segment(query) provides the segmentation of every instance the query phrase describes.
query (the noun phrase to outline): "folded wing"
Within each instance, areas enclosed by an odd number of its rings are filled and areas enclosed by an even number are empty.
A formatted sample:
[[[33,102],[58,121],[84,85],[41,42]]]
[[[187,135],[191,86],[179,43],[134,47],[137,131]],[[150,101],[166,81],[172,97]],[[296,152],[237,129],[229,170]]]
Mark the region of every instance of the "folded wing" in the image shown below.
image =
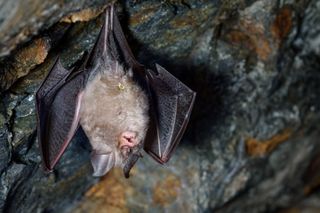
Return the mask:
[[[51,171],[62,155],[73,136],[78,128],[81,97],[81,91],[83,87],[85,79],[85,75],[81,72],[73,75],[61,65],[60,61],[58,59],[47,77],[40,87],[36,94],[36,108],[38,121],[38,125],[37,129],[38,133],[38,140],[40,145],[43,162],[45,169]]]
[[[152,128],[150,131],[148,140],[145,145],[145,150],[156,160],[160,163],[166,163],[170,158],[174,150],[180,141],[184,133],[188,123],[195,99],[196,93],[194,92],[180,81],[162,67],[160,65],[156,65],[157,73],[147,69],[147,78],[151,97],[152,105]]]

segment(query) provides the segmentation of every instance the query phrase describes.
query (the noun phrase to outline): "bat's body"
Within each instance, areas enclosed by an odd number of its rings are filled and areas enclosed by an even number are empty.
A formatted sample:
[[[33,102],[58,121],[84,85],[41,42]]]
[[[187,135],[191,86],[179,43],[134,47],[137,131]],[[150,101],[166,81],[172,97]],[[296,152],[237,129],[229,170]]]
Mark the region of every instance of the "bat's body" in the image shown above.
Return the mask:
[[[104,174],[114,166],[118,166],[123,167],[130,152],[135,152],[139,144],[143,142],[147,131],[149,118],[148,106],[148,98],[146,94],[134,80],[131,72],[126,72],[122,66],[118,65],[115,70],[102,70],[89,82],[83,92],[80,111],[80,124],[88,137],[94,151],[92,158],[96,159],[100,157],[104,158],[109,162],[103,164],[103,168],[95,168],[94,176],[100,176]]]
[[[117,18],[114,13],[114,6],[106,8],[106,19],[97,41],[92,51],[85,59],[81,67],[75,68],[71,72],[63,68],[58,59],[36,94],[36,104],[38,119],[38,139],[40,144],[44,166],[48,171],[52,170],[69,144],[79,125],[81,125],[90,141],[93,150],[91,158],[95,176],[102,176],[115,166],[121,166],[126,177],[130,176],[129,171],[141,155],[140,152],[142,148],[156,160],[160,163],[168,162],[173,151],[181,139],[189,119],[195,97],[195,93],[159,65],[156,66],[157,72],[145,68],[136,61],[126,41]]]

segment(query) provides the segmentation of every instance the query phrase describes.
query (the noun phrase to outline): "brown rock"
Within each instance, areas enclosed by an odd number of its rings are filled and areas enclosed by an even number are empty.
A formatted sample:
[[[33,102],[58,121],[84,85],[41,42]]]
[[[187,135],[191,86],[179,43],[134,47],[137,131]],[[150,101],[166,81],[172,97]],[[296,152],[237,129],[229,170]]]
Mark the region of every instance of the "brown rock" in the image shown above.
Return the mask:
[[[153,202],[156,204],[164,206],[174,203],[178,196],[181,187],[181,183],[179,178],[173,174],[168,175],[165,179],[158,182],[153,190]]]
[[[284,6],[284,7],[280,9],[272,25],[271,26],[271,32],[274,38],[275,39],[281,41],[285,38],[286,38],[292,28],[292,18],[293,14],[292,9],[291,10],[288,6]]]
[[[113,169],[112,171],[102,178],[100,182],[92,187],[86,192],[84,201],[81,204],[74,212],[95,212],[99,213],[110,212],[120,213],[124,212],[124,213],[129,211],[126,205],[126,198],[128,191],[131,187],[124,177],[121,169]]]
[[[246,149],[248,154],[255,157],[265,155],[273,151],[277,146],[286,141],[289,139],[292,133],[288,128],[281,133],[277,134],[273,136],[269,139],[264,141],[260,141],[256,139],[252,138],[248,138],[246,141]]]
[[[46,58],[51,47],[51,43],[49,38],[45,37],[41,37],[34,40],[23,48],[17,51],[15,55],[13,55],[13,59],[7,61],[5,66],[0,74],[0,78],[1,82],[0,87],[3,91],[7,89],[18,79],[29,74],[29,72],[33,69],[38,65],[44,62],[45,58]]]
[[[80,21],[88,21],[95,18],[101,14],[104,10],[106,7],[105,5],[104,7],[98,8],[90,8],[86,9],[76,12],[72,13],[67,16],[63,17],[60,21],[60,22],[73,23]]]

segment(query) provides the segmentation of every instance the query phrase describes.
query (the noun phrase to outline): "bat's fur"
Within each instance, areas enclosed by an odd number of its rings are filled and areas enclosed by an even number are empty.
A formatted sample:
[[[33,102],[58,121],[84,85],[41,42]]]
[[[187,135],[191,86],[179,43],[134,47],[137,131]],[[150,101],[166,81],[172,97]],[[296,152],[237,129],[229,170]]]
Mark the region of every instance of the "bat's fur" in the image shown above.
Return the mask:
[[[98,72],[88,83],[84,91],[80,112],[80,121],[81,125],[89,139],[93,149],[100,154],[104,154],[114,152],[115,160],[115,166],[124,166],[126,158],[121,154],[119,146],[119,138],[120,134],[126,131],[136,132],[138,141],[139,143],[143,143],[147,130],[149,120],[148,113],[149,108],[147,95],[133,79],[131,70],[126,72],[122,66],[117,63],[112,67],[106,67],[102,72]]]

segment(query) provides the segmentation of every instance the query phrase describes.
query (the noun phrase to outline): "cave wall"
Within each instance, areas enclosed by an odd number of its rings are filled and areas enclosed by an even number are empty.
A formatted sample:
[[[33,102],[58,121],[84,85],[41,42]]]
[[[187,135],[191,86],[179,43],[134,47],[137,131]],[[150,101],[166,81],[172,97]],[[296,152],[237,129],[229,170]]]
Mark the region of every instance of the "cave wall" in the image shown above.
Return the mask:
[[[72,67],[94,43],[103,22],[102,10],[109,1],[98,0],[66,1],[40,1],[34,0],[9,2],[0,0],[0,85],[1,90],[0,124],[0,209],[5,212],[174,212],[250,212],[305,211],[309,208],[318,211],[320,207],[313,204],[320,199],[318,195],[320,158],[319,130],[320,60],[320,1],[315,0],[293,1],[288,0],[280,1],[247,0],[225,1],[194,0],[176,1],[120,1],[116,4],[119,17],[127,38],[137,59],[148,67],[160,64],[197,92],[197,98],[187,132],[168,165],[160,166],[147,155],[136,164],[129,179],[124,178],[120,170],[115,169],[101,179],[91,177],[90,148],[84,134],[80,129],[54,171],[49,174],[43,173],[36,136],[36,122],[34,106],[34,94],[58,55],[66,68]]]

